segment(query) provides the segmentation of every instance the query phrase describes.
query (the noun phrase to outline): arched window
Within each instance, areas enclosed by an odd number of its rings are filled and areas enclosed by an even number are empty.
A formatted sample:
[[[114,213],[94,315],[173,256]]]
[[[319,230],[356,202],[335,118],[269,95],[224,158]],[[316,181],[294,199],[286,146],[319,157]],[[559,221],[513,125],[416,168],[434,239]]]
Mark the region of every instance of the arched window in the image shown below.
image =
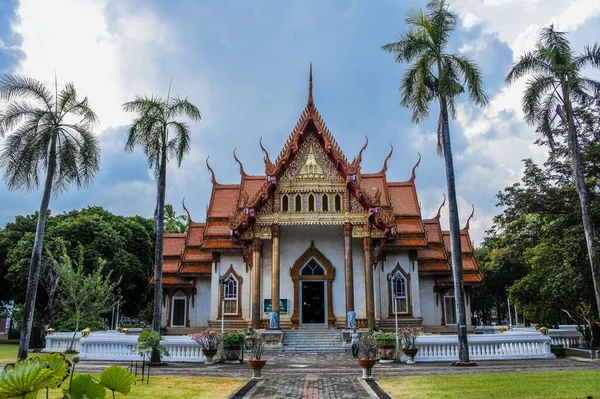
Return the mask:
[[[241,318],[242,310],[241,301],[243,278],[235,272],[232,264],[229,268],[221,278],[223,278],[219,281],[220,287],[220,298],[223,302],[223,306],[219,305],[218,310],[218,317],[220,318],[223,312],[224,317],[237,319]]]
[[[295,211],[297,212],[301,212],[302,210],[302,199],[300,194],[297,194],[295,198]]]
[[[313,194],[310,194],[308,197],[308,211],[315,211],[315,198]]]
[[[392,310],[399,314],[408,313],[408,304],[407,285],[407,281],[400,271],[397,271],[394,275],[392,279],[392,298],[396,301],[396,306]]]
[[[231,274],[224,280],[224,311],[225,315],[233,315],[237,314],[238,304],[238,282],[236,278]]]
[[[326,274],[324,269],[313,257],[300,271],[300,275],[307,276],[313,275],[316,276],[321,276]]]
[[[282,198],[282,212],[288,212],[289,210],[289,199],[287,195],[284,195]]]
[[[322,199],[322,211],[327,212],[329,211],[328,195],[327,194],[323,194]]]
[[[342,208],[341,203],[341,196],[338,194],[336,194],[335,197],[335,211],[337,212],[341,212]]]

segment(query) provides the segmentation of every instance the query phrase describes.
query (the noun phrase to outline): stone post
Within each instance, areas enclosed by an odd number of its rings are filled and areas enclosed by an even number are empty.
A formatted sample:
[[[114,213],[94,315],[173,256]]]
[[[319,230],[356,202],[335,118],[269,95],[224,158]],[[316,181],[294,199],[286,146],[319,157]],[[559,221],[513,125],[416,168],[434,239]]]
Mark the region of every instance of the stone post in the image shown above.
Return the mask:
[[[373,274],[372,257],[372,247],[371,236],[363,237],[363,246],[365,262],[365,290],[367,314],[367,320],[368,328],[375,328],[374,296]]]
[[[280,248],[279,244],[280,230],[279,224],[274,224],[271,226],[272,240],[272,262],[271,285],[271,311],[277,313],[276,322],[276,328],[279,329],[280,311],[279,303],[280,299]]]
[[[344,238],[344,252],[345,274],[345,290],[346,312],[346,317],[349,311],[355,311],[354,306],[354,295],[353,272],[352,236],[352,223],[345,223],[343,232]],[[348,324],[348,320],[346,320],[346,327]]]
[[[260,296],[261,287],[260,283],[261,275],[260,268],[261,270],[261,240],[258,238],[254,238],[252,245],[252,287],[252,316],[251,318],[252,328],[256,329],[260,329],[261,301],[261,294]]]

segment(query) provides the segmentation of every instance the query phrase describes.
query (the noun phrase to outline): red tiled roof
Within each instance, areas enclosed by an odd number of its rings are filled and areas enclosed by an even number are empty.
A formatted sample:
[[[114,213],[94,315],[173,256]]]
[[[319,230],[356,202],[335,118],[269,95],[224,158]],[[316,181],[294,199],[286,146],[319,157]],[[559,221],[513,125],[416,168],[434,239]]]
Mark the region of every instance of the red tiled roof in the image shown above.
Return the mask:
[[[180,256],[185,247],[185,243],[186,233],[164,233],[163,238],[163,256]]]
[[[473,246],[472,248],[470,237],[467,231],[463,229],[461,232],[461,249],[462,253],[469,253],[473,252]],[[451,253],[450,236],[450,231],[443,231],[443,237],[445,246],[448,253]]]
[[[179,264],[180,260],[178,259],[174,259],[166,258],[168,259],[163,259],[163,273],[177,273],[177,272],[179,268]]]
[[[211,268],[212,264],[184,264],[184,265],[180,273],[182,275],[199,275],[208,274],[210,275],[212,271]]]
[[[163,286],[192,286],[193,288],[194,283],[193,279],[189,278],[183,278],[175,276],[163,276],[162,283]],[[150,277],[150,285],[154,285],[155,281],[154,277]]]
[[[419,272],[422,273],[445,273],[443,274],[450,273],[451,269],[447,262],[429,262],[423,263],[419,262]]]
[[[258,192],[266,181],[266,176],[259,176],[243,175],[241,181],[240,185],[239,196],[237,206],[241,208],[245,205],[242,202],[242,197],[243,193],[248,193],[248,199],[255,198]]]
[[[205,223],[199,223],[190,221],[188,230],[187,241],[188,246],[200,246],[204,232],[205,227]]]
[[[217,220],[210,220],[207,222],[207,226],[205,230],[205,237],[215,237],[213,236],[222,237],[229,237],[229,224],[228,220],[221,219]]]
[[[390,200],[386,182],[385,174],[380,172],[376,174],[361,174],[361,189],[372,197],[375,195],[376,189],[378,189],[381,194],[380,201],[381,206],[390,206]]]
[[[216,217],[228,218],[236,209],[236,205],[239,194],[239,185],[229,185],[215,184],[213,186],[207,218]]]
[[[394,210],[394,214],[398,216],[420,216],[421,215],[415,188],[413,180],[410,180],[406,182],[392,182],[388,183],[388,187],[391,204]]]

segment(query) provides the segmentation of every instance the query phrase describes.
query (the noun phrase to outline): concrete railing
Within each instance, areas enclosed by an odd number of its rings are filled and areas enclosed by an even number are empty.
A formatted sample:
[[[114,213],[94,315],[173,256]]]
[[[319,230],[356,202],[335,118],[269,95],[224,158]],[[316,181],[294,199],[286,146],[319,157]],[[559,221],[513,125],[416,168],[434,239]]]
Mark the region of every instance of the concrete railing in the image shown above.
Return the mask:
[[[548,336],[550,336],[552,345],[561,345],[566,348],[580,348],[583,343],[583,335],[579,332],[574,329],[548,329]]]
[[[70,349],[71,343],[73,339],[73,332],[56,332],[52,334],[46,335],[45,339],[46,341],[46,345],[42,352],[64,352]],[[81,337],[81,333],[79,332],[75,334],[75,341],[73,344],[73,350],[80,352],[81,350],[80,341]]]
[[[103,360],[118,361],[123,361],[142,360],[141,356],[137,351],[138,344],[136,335],[91,333],[88,337],[80,339],[81,345],[81,350],[80,354],[81,360],[92,360],[99,361]],[[161,343],[169,353],[169,356],[163,356],[163,360],[167,361],[186,362],[204,362],[207,360],[202,353],[201,347],[188,336],[165,336]]]
[[[551,359],[555,358],[550,349],[551,338],[538,332],[479,335],[472,334],[468,335],[469,351],[470,360],[492,360],[515,359]],[[458,339],[456,335],[434,335],[417,337],[416,345],[419,349],[414,361],[421,362],[450,361],[458,360]]]

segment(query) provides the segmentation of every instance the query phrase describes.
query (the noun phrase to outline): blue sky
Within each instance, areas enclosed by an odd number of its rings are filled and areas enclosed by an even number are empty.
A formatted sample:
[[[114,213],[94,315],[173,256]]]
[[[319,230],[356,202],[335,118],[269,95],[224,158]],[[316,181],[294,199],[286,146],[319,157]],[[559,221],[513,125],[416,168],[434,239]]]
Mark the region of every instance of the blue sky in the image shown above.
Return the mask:
[[[193,148],[181,167],[169,166],[167,198],[180,211],[183,196],[195,220],[204,221],[211,181],[203,161],[208,154],[220,183],[238,183],[240,174],[231,154],[236,146],[247,173],[262,174],[264,169],[258,141],[261,136],[273,159],[279,152],[306,104],[308,65],[313,61],[315,103],[348,158],[354,157],[368,135],[370,142],[363,159],[364,171],[378,172],[392,142],[395,150],[388,169],[388,180],[406,180],[419,152],[424,157],[417,172],[417,187],[424,217],[433,216],[445,191],[443,161],[435,154],[435,107],[431,119],[417,126],[410,123],[410,113],[399,106],[398,84],[405,68],[380,50],[380,46],[392,41],[405,30],[404,19],[407,9],[424,6],[424,1],[243,1],[46,0],[5,0],[0,3],[0,72],[25,74],[51,84],[56,70],[60,83],[74,82],[80,94],[87,95],[102,121],[96,130],[102,145],[102,168],[91,187],[85,190],[72,190],[50,201],[54,213],[96,204],[118,214],[152,216],[155,202],[155,185],[142,153],[125,154],[123,150],[126,128],[132,117],[121,110],[121,104],[139,94],[166,95],[171,77],[173,94],[186,96],[200,108],[204,119],[193,126]],[[581,49],[588,39],[600,37],[600,2],[596,0],[461,0],[450,3],[461,19],[451,44],[452,50],[463,53],[480,63],[491,103],[486,110],[477,110],[462,98],[457,119],[451,126],[462,224],[466,221],[472,203],[477,211],[471,224],[473,240],[479,243],[497,210],[495,193],[519,179],[523,157],[544,161],[545,151],[534,146],[534,130],[523,123],[520,108],[520,85],[506,86],[502,79],[514,58],[533,46],[538,28],[554,22],[558,29],[567,30],[576,49]],[[14,219],[15,215],[32,213],[39,207],[40,193],[8,192],[2,183],[0,187],[0,226]]]

